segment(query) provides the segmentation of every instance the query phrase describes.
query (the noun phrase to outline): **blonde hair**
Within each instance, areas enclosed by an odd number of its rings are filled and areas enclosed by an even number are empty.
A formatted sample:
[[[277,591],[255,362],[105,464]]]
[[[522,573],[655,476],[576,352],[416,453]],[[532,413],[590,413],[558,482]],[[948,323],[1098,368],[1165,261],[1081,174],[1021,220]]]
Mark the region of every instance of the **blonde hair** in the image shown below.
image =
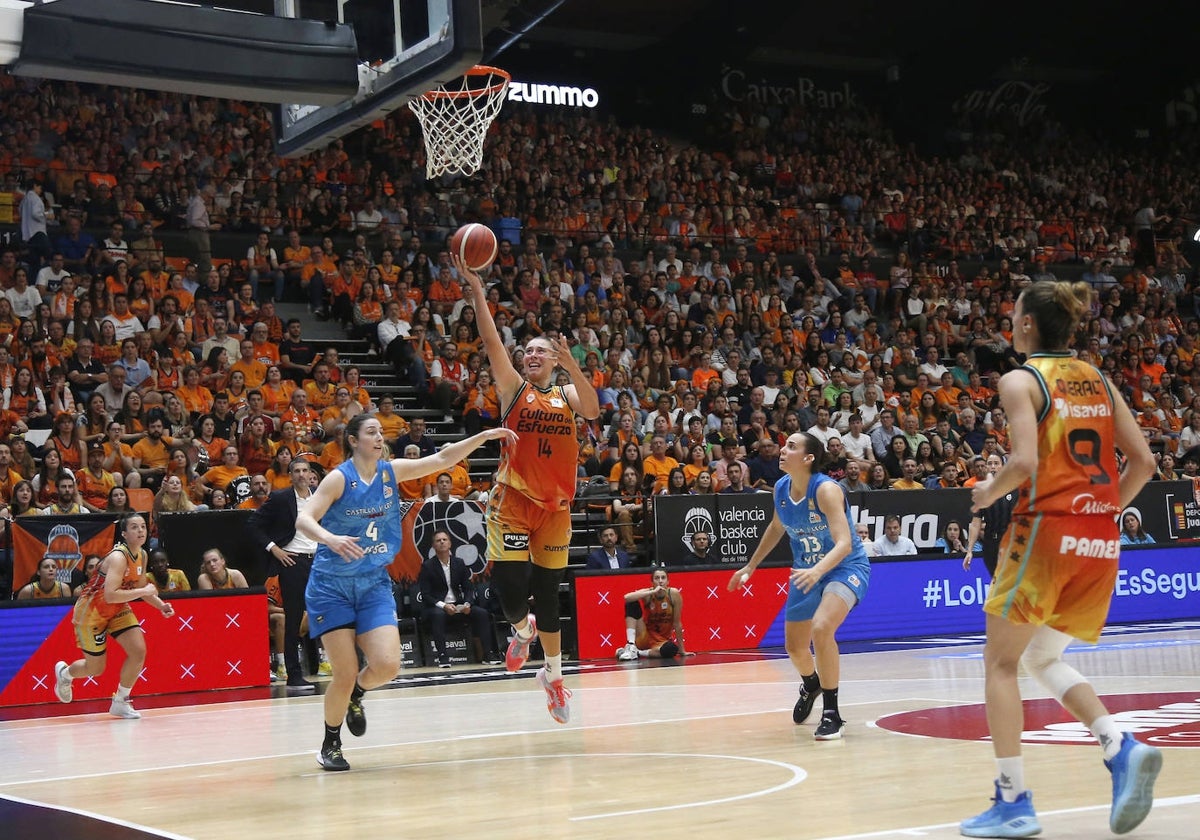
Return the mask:
[[[1092,289],[1087,283],[1080,281],[1075,282],[1042,280],[1035,282],[1022,292],[1021,297],[1024,312],[1034,319],[1042,345],[1048,350],[1062,350],[1068,347],[1084,315],[1091,309]]]

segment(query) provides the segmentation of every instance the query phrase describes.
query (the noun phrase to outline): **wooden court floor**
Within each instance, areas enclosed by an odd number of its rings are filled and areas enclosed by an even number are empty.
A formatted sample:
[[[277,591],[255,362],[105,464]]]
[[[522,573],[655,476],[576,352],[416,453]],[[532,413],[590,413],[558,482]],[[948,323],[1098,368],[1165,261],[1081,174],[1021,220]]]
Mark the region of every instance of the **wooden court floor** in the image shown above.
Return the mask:
[[[273,699],[147,709],[141,721],[122,721],[98,713],[0,723],[0,796],[93,814],[125,825],[126,837],[144,836],[133,829],[198,840],[245,838],[496,837],[605,838],[650,836],[704,838],[946,838],[958,836],[957,822],[989,805],[993,764],[982,731],[982,667],[979,644],[945,639],[924,647],[888,646],[844,656],[840,706],[850,726],[843,741],[818,743],[811,738],[818,712],[802,727],[790,722],[797,681],[783,656],[708,655],[677,666],[627,664],[588,668],[567,678],[575,691],[570,725],[552,722],[531,674],[469,684],[390,687],[367,695],[368,733],[360,739],[344,735],[350,773],[326,774],[313,760],[321,735],[321,697]],[[1175,840],[1200,834],[1200,623],[1107,634],[1096,649],[1072,648],[1068,655],[1142,739],[1162,746],[1166,755],[1153,813],[1130,837]],[[1026,769],[1046,838],[1106,838],[1111,785],[1098,751],[1032,682],[1023,682],[1028,699]],[[60,840],[53,832],[37,832],[37,840]],[[21,840],[10,824],[0,836]]]

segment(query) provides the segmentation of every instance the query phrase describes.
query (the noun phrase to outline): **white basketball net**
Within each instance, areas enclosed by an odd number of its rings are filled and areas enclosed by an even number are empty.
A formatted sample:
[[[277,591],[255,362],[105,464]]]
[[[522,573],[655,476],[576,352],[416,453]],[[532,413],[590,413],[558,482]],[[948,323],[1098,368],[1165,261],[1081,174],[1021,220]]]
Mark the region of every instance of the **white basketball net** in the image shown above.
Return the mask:
[[[427,159],[426,168],[427,176],[432,179],[444,174],[472,175],[481,167],[485,135],[504,103],[510,76],[506,71],[477,65],[461,77],[409,100],[408,105],[421,123]]]

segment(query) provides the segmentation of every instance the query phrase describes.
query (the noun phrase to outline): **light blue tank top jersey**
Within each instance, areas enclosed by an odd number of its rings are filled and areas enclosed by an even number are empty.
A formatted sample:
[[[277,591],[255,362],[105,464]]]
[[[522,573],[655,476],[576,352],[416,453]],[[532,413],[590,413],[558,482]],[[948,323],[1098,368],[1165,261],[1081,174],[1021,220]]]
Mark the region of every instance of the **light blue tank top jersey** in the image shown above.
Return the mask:
[[[823,473],[812,475],[804,496],[798,503],[792,500],[790,494],[792,483],[791,475],[785,475],[775,484],[773,493],[776,512],[790,541],[793,555],[793,568],[811,567],[820,561],[836,544],[830,533],[828,519],[817,507],[816,496],[820,484],[835,481]],[[859,565],[868,570],[870,563],[860,539],[851,524],[851,550],[840,566]],[[851,522],[850,508],[840,485],[847,521]]]
[[[358,537],[358,545],[366,552],[362,558],[348,562],[323,544],[319,544],[314,556],[313,570],[332,575],[356,575],[370,569],[386,567],[392,563],[401,546],[403,509],[390,461],[380,460],[374,480],[365,484],[351,459],[336,467],[343,475],[345,483],[342,495],[330,507],[320,521],[321,526],[334,534]]]

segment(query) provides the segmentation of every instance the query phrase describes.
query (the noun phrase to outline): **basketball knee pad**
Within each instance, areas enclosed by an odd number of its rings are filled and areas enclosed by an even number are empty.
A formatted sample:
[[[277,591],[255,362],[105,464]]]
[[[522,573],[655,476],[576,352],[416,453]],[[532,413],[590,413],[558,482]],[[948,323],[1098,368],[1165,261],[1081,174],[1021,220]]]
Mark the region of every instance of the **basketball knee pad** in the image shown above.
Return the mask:
[[[636,620],[642,618],[642,611],[640,602],[636,601],[631,601],[625,603],[625,616]]]
[[[529,590],[534,600],[534,609],[537,615],[537,622],[539,630],[552,633],[560,631],[559,600],[559,586],[565,575],[565,569],[549,569],[533,565],[530,571]]]
[[[671,641],[667,641],[659,649],[660,655],[664,658],[673,658],[677,656],[679,652],[678,645]]]
[[[1058,631],[1043,627],[1036,632],[1021,658],[1022,663],[1030,675],[1034,678],[1060,703],[1071,688],[1087,681],[1080,673],[1063,661],[1062,655],[1070,641],[1070,637]]]
[[[511,623],[520,622],[529,612],[528,598],[529,594],[530,578],[529,564],[523,562],[497,561],[492,564],[491,579],[506,620]]]

